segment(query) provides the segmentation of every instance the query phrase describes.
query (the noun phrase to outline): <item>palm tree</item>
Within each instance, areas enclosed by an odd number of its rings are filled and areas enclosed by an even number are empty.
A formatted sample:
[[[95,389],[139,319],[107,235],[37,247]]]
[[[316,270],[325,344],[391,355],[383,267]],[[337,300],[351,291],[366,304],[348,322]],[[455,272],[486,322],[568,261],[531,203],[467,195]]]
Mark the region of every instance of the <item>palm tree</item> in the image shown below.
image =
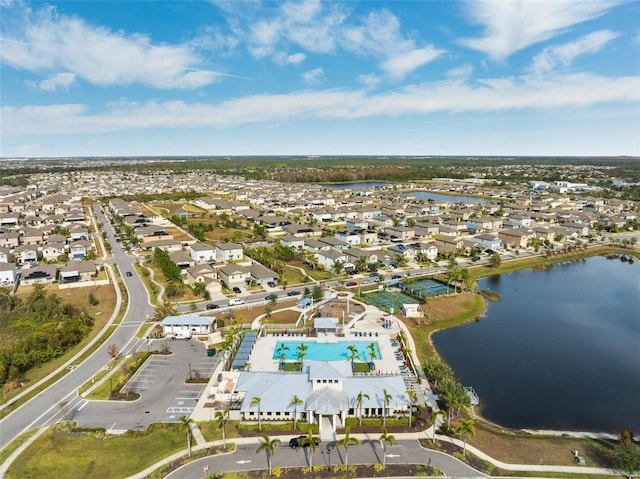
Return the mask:
[[[290,348],[283,343],[281,343],[278,347],[276,351],[276,354],[280,361],[280,369],[284,371],[284,364],[286,357],[286,353]]]
[[[355,365],[354,362],[356,358],[359,358],[359,355],[357,347],[355,344],[353,344],[346,347],[349,353],[348,359],[351,361],[352,369],[353,370],[355,369]]]
[[[186,416],[179,416],[180,429],[186,429],[187,442],[188,450],[188,457],[191,458],[191,436],[192,438],[191,429],[191,425],[195,423],[192,419]]]
[[[445,413],[441,410],[432,410],[432,411],[429,417],[429,421],[433,424],[433,429],[432,442],[435,443],[435,434],[437,427],[437,422],[438,418],[444,416]]]
[[[363,425],[362,424],[362,403],[364,398],[365,398],[370,401],[370,396],[367,394],[360,391],[357,396],[356,399],[356,406],[359,411],[359,426]]]
[[[413,404],[417,403],[418,399],[416,393],[412,390],[408,390],[406,391],[408,398],[409,396],[409,427],[413,426],[412,425],[412,408]]]
[[[336,273],[334,274],[336,275],[340,275],[344,270],[344,264],[341,260],[336,260],[331,267],[332,272]]]
[[[386,428],[382,425],[381,431],[381,435],[379,436],[379,440],[383,450],[383,470],[386,466],[386,449],[387,445],[392,446],[395,441],[395,436],[387,434]]]
[[[313,436],[313,432],[310,427],[308,430],[308,435],[300,441],[302,447],[309,446],[309,468],[311,469],[313,468],[312,461],[312,456],[316,451],[317,447],[320,443],[320,439],[316,436]]]
[[[360,444],[357,438],[350,436],[350,427],[345,427],[345,433],[344,437],[336,442],[336,448],[341,446],[345,448],[345,467],[349,468],[348,467],[348,448],[350,444],[356,445]]]
[[[360,256],[355,262],[356,270],[360,272],[365,270],[367,266],[367,258],[364,256]]]
[[[273,455],[275,455],[276,450],[276,446],[281,443],[281,440],[277,438],[271,439],[265,434],[260,437],[262,437],[262,441],[258,447],[257,452],[265,451],[266,452],[269,475],[273,474],[272,473],[272,466],[271,459]]]
[[[225,423],[228,416],[229,410],[225,408],[224,412],[219,410],[215,412],[216,425],[221,428],[222,432],[223,445],[223,449],[226,450],[226,444]]]
[[[258,412],[258,418],[259,430],[261,430],[261,397],[257,396],[255,396],[251,398],[250,407],[256,406],[257,404]]]
[[[375,359],[377,359],[377,352],[376,350],[377,344],[376,342],[372,342],[368,345],[367,346],[368,351],[369,349],[369,354],[371,361],[372,364]]]
[[[293,406],[294,410],[293,425],[293,429],[296,429],[297,413],[297,405],[303,404],[305,402],[295,394],[294,394],[288,406],[289,407]]]
[[[303,359],[307,354],[308,347],[305,343],[301,343],[297,346],[296,350],[298,351],[297,360],[299,362],[300,366],[300,370],[302,370],[302,363]]]
[[[463,456],[466,456],[466,448],[467,436],[469,435],[473,437],[475,436],[475,432],[474,421],[473,419],[461,419],[459,427],[457,429],[457,433],[463,437],[464,443],[463,452]]]
[[[391,393],[390,395],[387,390],[383,388],[382,392],[383,392],[384,403],[383,414],[383,427],[386,426],[386,421],[387,409],[392,398],[392,397]]]

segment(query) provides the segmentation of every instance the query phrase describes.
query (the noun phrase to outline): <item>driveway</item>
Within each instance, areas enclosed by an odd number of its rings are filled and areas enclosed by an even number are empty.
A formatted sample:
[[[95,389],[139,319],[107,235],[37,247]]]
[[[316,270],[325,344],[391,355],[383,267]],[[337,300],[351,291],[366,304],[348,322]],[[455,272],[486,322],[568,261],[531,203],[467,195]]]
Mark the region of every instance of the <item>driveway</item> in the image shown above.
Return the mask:
[[[175,340],[166,339],[152,342],[153,349],[161,349],[163,345],[167,346],[172,354],[166,355],[152,355],[134,376],[127,386],[132,391],[140,394],[139,399],[130,402],[120,401],[85,401],[76,408],[73,419],[78,422],[78,426],[92,428],[103,427],[109,430],[145,429],[151,423],[176,421],[182,416],[189,416],[207,384],[189,384],[185,382],[191,376],[210,377],[220,356],[207,357],[205,345],[195,340]]]

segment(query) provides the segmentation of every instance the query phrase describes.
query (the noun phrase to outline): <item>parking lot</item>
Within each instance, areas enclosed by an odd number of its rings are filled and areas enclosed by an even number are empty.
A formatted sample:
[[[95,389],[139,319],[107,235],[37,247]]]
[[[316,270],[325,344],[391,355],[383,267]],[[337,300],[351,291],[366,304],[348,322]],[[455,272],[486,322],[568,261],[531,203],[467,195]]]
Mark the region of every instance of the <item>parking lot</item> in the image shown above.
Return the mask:
[[[103,427],[109,430],[144,429],[151,423],[176,421],[182,416],[190,416],[207,383],[187,383],[187,378],[209,378],[220,356],[209,357],[203,344],[193,339],[172,341],[164,339],[153,342],[151,347],[160,351],[163,342],[172,353],[165,355],[155,354],[150,357],[134,376],[127,386],[131,391],[140,394],[139,399],[130,402],[122,401],[84,401],[77,409],[73,418],[80,427]]]

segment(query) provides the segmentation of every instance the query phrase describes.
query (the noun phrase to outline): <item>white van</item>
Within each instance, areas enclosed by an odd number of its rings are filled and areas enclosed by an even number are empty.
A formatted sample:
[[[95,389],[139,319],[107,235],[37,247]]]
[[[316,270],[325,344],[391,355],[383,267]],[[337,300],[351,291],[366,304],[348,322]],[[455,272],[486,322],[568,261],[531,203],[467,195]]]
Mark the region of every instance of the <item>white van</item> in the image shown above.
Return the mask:
[[[171,339],[174,340],[182,339],[187,340],[191,339],[192,335],[191,331],[178,331],[172,335]]]
[[[241,305],[245,303],[246,302],[242,299],[238,298],[233,298],[229,300],[229,306]]]

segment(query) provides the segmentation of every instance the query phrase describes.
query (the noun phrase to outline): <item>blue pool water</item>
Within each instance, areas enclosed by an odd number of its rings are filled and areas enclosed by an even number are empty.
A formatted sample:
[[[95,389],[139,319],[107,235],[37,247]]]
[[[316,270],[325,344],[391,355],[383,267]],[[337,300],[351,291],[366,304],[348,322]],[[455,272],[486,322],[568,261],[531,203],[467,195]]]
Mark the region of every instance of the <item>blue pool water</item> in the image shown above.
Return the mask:
[[[363,361],[367,361],[371,359],[369,353],[368,344],[375,343],[376,359],[381,359],[381,355],[378,342],[372,338],[370,341],[342,341],[335,343],[321,343],[305,341],[278,341],[274,351],[273,359],[279,359],[279,347],[283,344],[290,349],[285,350],[285,360],[296,360],[298,356],[297,347],[303,342],[308,348],[303,360],[322,360],[326,361],[341,360],[348,360],[350,353],[347,347],[351,345],[355,345],[359,354],[359,359]]]

